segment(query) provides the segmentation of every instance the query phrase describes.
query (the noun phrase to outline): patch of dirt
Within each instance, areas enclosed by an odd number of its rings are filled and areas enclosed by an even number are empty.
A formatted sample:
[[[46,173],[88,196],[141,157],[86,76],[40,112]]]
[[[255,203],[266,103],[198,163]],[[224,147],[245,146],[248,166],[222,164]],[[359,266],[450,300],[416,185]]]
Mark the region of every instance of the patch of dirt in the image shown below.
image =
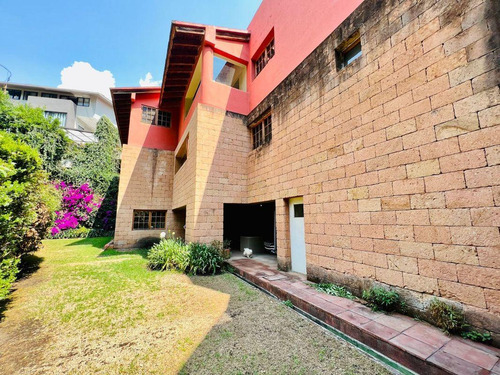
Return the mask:
[[[217,277],[197,277],[192,279],[195,284],[220,291],[231,295],[229,305],[223,318],[213,328],[182,369],[180,374],[341,374],[390,374],[391,371],[354,347],[301,316],[275,299],[270,297],[231,275],[222,275]]]

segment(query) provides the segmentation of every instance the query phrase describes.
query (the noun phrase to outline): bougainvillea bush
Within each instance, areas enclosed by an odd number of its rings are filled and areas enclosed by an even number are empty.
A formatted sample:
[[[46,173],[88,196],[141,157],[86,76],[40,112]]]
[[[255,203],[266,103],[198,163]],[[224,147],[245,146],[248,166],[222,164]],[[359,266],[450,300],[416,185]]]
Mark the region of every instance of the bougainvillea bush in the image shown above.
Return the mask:
[[[60,211],[56,211],[56,218],[54,222],[54,226],[51,230],[52,237],[63,231],[80,227],[91,227],[95,218],[96,213],[100,207],[102,199],[95,196],[88,183],[85,183],[79,186],[73,186],[62,181],[55,184],[56,189],[61,192],[62,198]]]

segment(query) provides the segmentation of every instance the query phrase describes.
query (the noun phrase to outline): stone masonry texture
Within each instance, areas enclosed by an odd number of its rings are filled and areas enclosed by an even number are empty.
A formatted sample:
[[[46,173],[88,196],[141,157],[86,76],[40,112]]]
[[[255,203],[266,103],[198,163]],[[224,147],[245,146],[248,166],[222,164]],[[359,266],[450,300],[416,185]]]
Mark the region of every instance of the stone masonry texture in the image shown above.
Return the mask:
[[[288,269],[290,262],[288,199],[303,195],[308,278],[312,280],[330,280],[346,286],[358,294],[362,289],[378,283],[395,287],[409,303],[410,309],[422,312],[431,298],[437,297],[462,305],[473,327],[491,330],[498,344],[500,329],[500,146],[499,2],[492,0],[388,0],[384,1],[366,0],[339,27],[245,118],[222,110],[199,104],[178,147],[188,141],[187,162],[174,174],[175,155],[170,152],[124,147],[118,213],[117,242],[131,244],[136,238],[131,228],[131,209],[148,207],[172,209],[186,208],[186,239],[192,241],[223,240],[223,203],[275,202],[279,268]],[[361,34],[362,56],[342,70],[337,70],[334,49],[357,30]],[[252,151],[250,131],[246,127],[270,109],[272,114],[272,142]],[[164,180],[153,178],[152,160]],[[151,180],[159,190],[149,191]]]

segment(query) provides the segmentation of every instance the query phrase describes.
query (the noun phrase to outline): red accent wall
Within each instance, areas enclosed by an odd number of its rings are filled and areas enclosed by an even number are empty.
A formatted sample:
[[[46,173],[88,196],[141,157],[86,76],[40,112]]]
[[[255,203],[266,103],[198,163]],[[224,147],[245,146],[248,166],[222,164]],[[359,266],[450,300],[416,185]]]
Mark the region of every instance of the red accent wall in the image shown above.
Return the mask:
[[[361,4],[363,0],[263,0],[248,28],[251,33],[250,44],[250,56],[254,57],[273,28],[274,28],[275,50],[275,55],[257,77],[254,77],[254,68],[252,63],[249,67],[248,88],[250,95],[250,110],[254,109],[281,81],[285,78],[329,35]]]
[[[131,104],[130,127],[128,144],[133,145],[164,150],[175,150],[177,143],[177,139],[179,119],[179,108],[165,108],[172,113],[171,128],[167,128],[159,126],[151,125],[141,122],[142,114],[142,104],[154,107],[158,107],[160,93],[155,93],[141,94],[137,92],[135,102]]]

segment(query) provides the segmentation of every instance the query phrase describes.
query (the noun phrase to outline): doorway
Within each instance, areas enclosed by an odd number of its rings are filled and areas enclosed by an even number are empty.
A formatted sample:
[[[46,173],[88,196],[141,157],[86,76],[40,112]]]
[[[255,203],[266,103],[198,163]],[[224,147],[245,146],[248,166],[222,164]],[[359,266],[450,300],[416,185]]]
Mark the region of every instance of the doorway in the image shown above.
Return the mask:
[[[291,265],[292,271],[304,274],[306,274],[306,255],[305,242],[304,219],[304,212],[303,197],[298,197],[289,199],[290,234],[291,250]]]

